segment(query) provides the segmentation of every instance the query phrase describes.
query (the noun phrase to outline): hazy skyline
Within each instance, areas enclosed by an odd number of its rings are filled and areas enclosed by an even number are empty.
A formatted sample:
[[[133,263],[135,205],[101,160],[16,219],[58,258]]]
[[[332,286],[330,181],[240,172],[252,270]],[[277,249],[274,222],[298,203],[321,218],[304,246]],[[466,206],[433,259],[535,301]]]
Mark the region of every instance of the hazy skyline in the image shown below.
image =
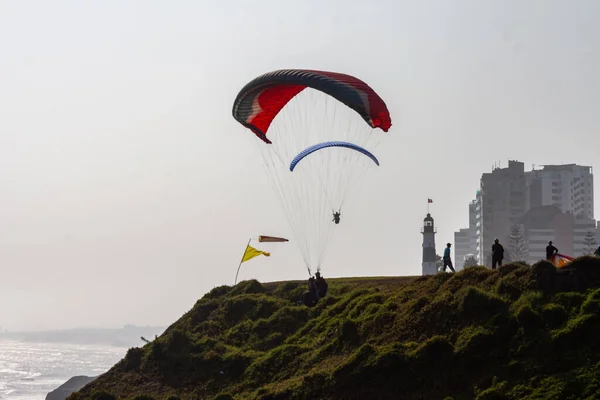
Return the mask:
[[[197,2],[191,1],[144,1],[0,1],[0,305],[0,326],[9,329],[52,329],[87,326],[120,326],[127,323],[168,325],[193,306],[194,302],[214,286],[231,284],[247,239],[262,234],[288,237],[292,242],[257,246],[271,251],[271,258],[260,257],[243,264],[239,278],[266,281],[308,278],[289,226],[261,166],[261,156],[244,136],[252,135],[231,117],[231,105],[243,85],[261,73],[282,68],[308,68],[343,72],[364,79],[386,102],[394,124],[376,152],[382,166],[367,175],[361,193],[348,204],[330,245],[323,271],[324,276],[413,275],[421,273],[421,227],[429,197],[434,200],[431,210],[437,226],[438,254],[458,229],[468,225],[468,204],[477,190],[481,173],[490,171],[494,162],[515,159],[531,164],[576,163],[595,167],[598,163],[600,114],[600,3],[593,1],[397,1],[350,2],[341,0],[296,2],[264,1]]]

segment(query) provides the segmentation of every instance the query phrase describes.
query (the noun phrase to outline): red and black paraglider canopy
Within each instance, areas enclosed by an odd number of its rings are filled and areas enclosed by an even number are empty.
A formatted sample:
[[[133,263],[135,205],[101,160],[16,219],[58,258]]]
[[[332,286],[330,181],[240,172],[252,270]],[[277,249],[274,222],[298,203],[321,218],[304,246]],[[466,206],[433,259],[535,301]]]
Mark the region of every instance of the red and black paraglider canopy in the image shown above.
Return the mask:
[[[386,105],[376,92],[364,82],[352,76],[340,73],[321,71],[297,69],[285,69],[267,73],[260,76],[251,81],[242,88],[235,99],[232,112],[235,119],[243,125],[251,130],[266,143],[272,143],[267,137],[267,132],[272,121],[286,104],[295,96],[307,87],[323,92],[333,97],[355,111],[373,128],[380,128],[386,133],[391,126],[391,119]]]

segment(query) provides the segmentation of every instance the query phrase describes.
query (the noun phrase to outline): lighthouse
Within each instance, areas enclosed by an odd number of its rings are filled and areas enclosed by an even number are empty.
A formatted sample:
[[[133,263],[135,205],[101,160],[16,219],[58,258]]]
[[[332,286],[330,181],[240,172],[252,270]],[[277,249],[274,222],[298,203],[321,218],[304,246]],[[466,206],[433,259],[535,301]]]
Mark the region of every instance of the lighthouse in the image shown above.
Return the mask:
[[[437,273],[436,262],[435,237],[436,231],[434,225],[434,221],[429,212],[424,219],[422,230],[421,232],[423,236],[423,242],[422,275],[433,275]]]

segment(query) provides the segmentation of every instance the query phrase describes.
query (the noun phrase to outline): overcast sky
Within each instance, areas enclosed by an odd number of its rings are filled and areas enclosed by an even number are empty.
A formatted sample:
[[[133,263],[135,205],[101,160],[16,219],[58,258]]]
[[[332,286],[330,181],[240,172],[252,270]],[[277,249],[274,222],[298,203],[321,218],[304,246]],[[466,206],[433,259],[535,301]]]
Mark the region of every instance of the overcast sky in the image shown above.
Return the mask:
[[[309,68],[349,73],[365,81],[386,100],[394,124],[376,152],[382,167],[369,172],[360,193],[348,204],[332,241],[323,270],[325,276],[419,275],[422,251],[420,229],[430,196],[434,201],[431,210],[437,226],[438,253],[456,230],[468,224],[468,202],[473,198],[482,173],[490,171],[493,163],[516,159],[531,164],[574,163],[597,166],[600,152],[600,1],[373,0],[235,1],[0,1],[0,327],[11,329],[40,329],[133,324],[169,324],[186,312],[205,292],[216,286],[231,283],[248,238],[261,234],[294,237],[261,165],[261,155],[245,138],[252,134],[231,117],[231,105],[240,87],[261,73],[282,68]],[[307,278],[301,255],[293,242],[258,246],[273,253],[242,264],[240,279],[278,280]]]

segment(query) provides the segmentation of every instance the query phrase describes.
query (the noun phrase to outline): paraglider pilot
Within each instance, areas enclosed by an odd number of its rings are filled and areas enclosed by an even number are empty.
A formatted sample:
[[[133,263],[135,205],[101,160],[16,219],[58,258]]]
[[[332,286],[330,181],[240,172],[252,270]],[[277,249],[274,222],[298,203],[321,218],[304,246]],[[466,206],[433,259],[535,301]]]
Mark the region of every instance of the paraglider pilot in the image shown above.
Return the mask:
[[[315,275],[316,279],[315,280],[315,284],[317,291],[317,298],[321,298],[326,296],[327,292],[328,286],[325,280],[321,275],[319,271],[317,271]]]
[[[333,220],[331,220],[335,222],[335,224],[339,224],[340,220],[340,212],[334,212],[333,215]]]
[[[311,294],[315,295],[317,290],[315,279],[313,276],[310,276],[309,280],[308,281],[308,290]]]
[[[317,287],[314,276],[310,276],[308,280],[308,291],[302,294],[299,304],[303,304],[309,307],[315,306],[318,300]]]

